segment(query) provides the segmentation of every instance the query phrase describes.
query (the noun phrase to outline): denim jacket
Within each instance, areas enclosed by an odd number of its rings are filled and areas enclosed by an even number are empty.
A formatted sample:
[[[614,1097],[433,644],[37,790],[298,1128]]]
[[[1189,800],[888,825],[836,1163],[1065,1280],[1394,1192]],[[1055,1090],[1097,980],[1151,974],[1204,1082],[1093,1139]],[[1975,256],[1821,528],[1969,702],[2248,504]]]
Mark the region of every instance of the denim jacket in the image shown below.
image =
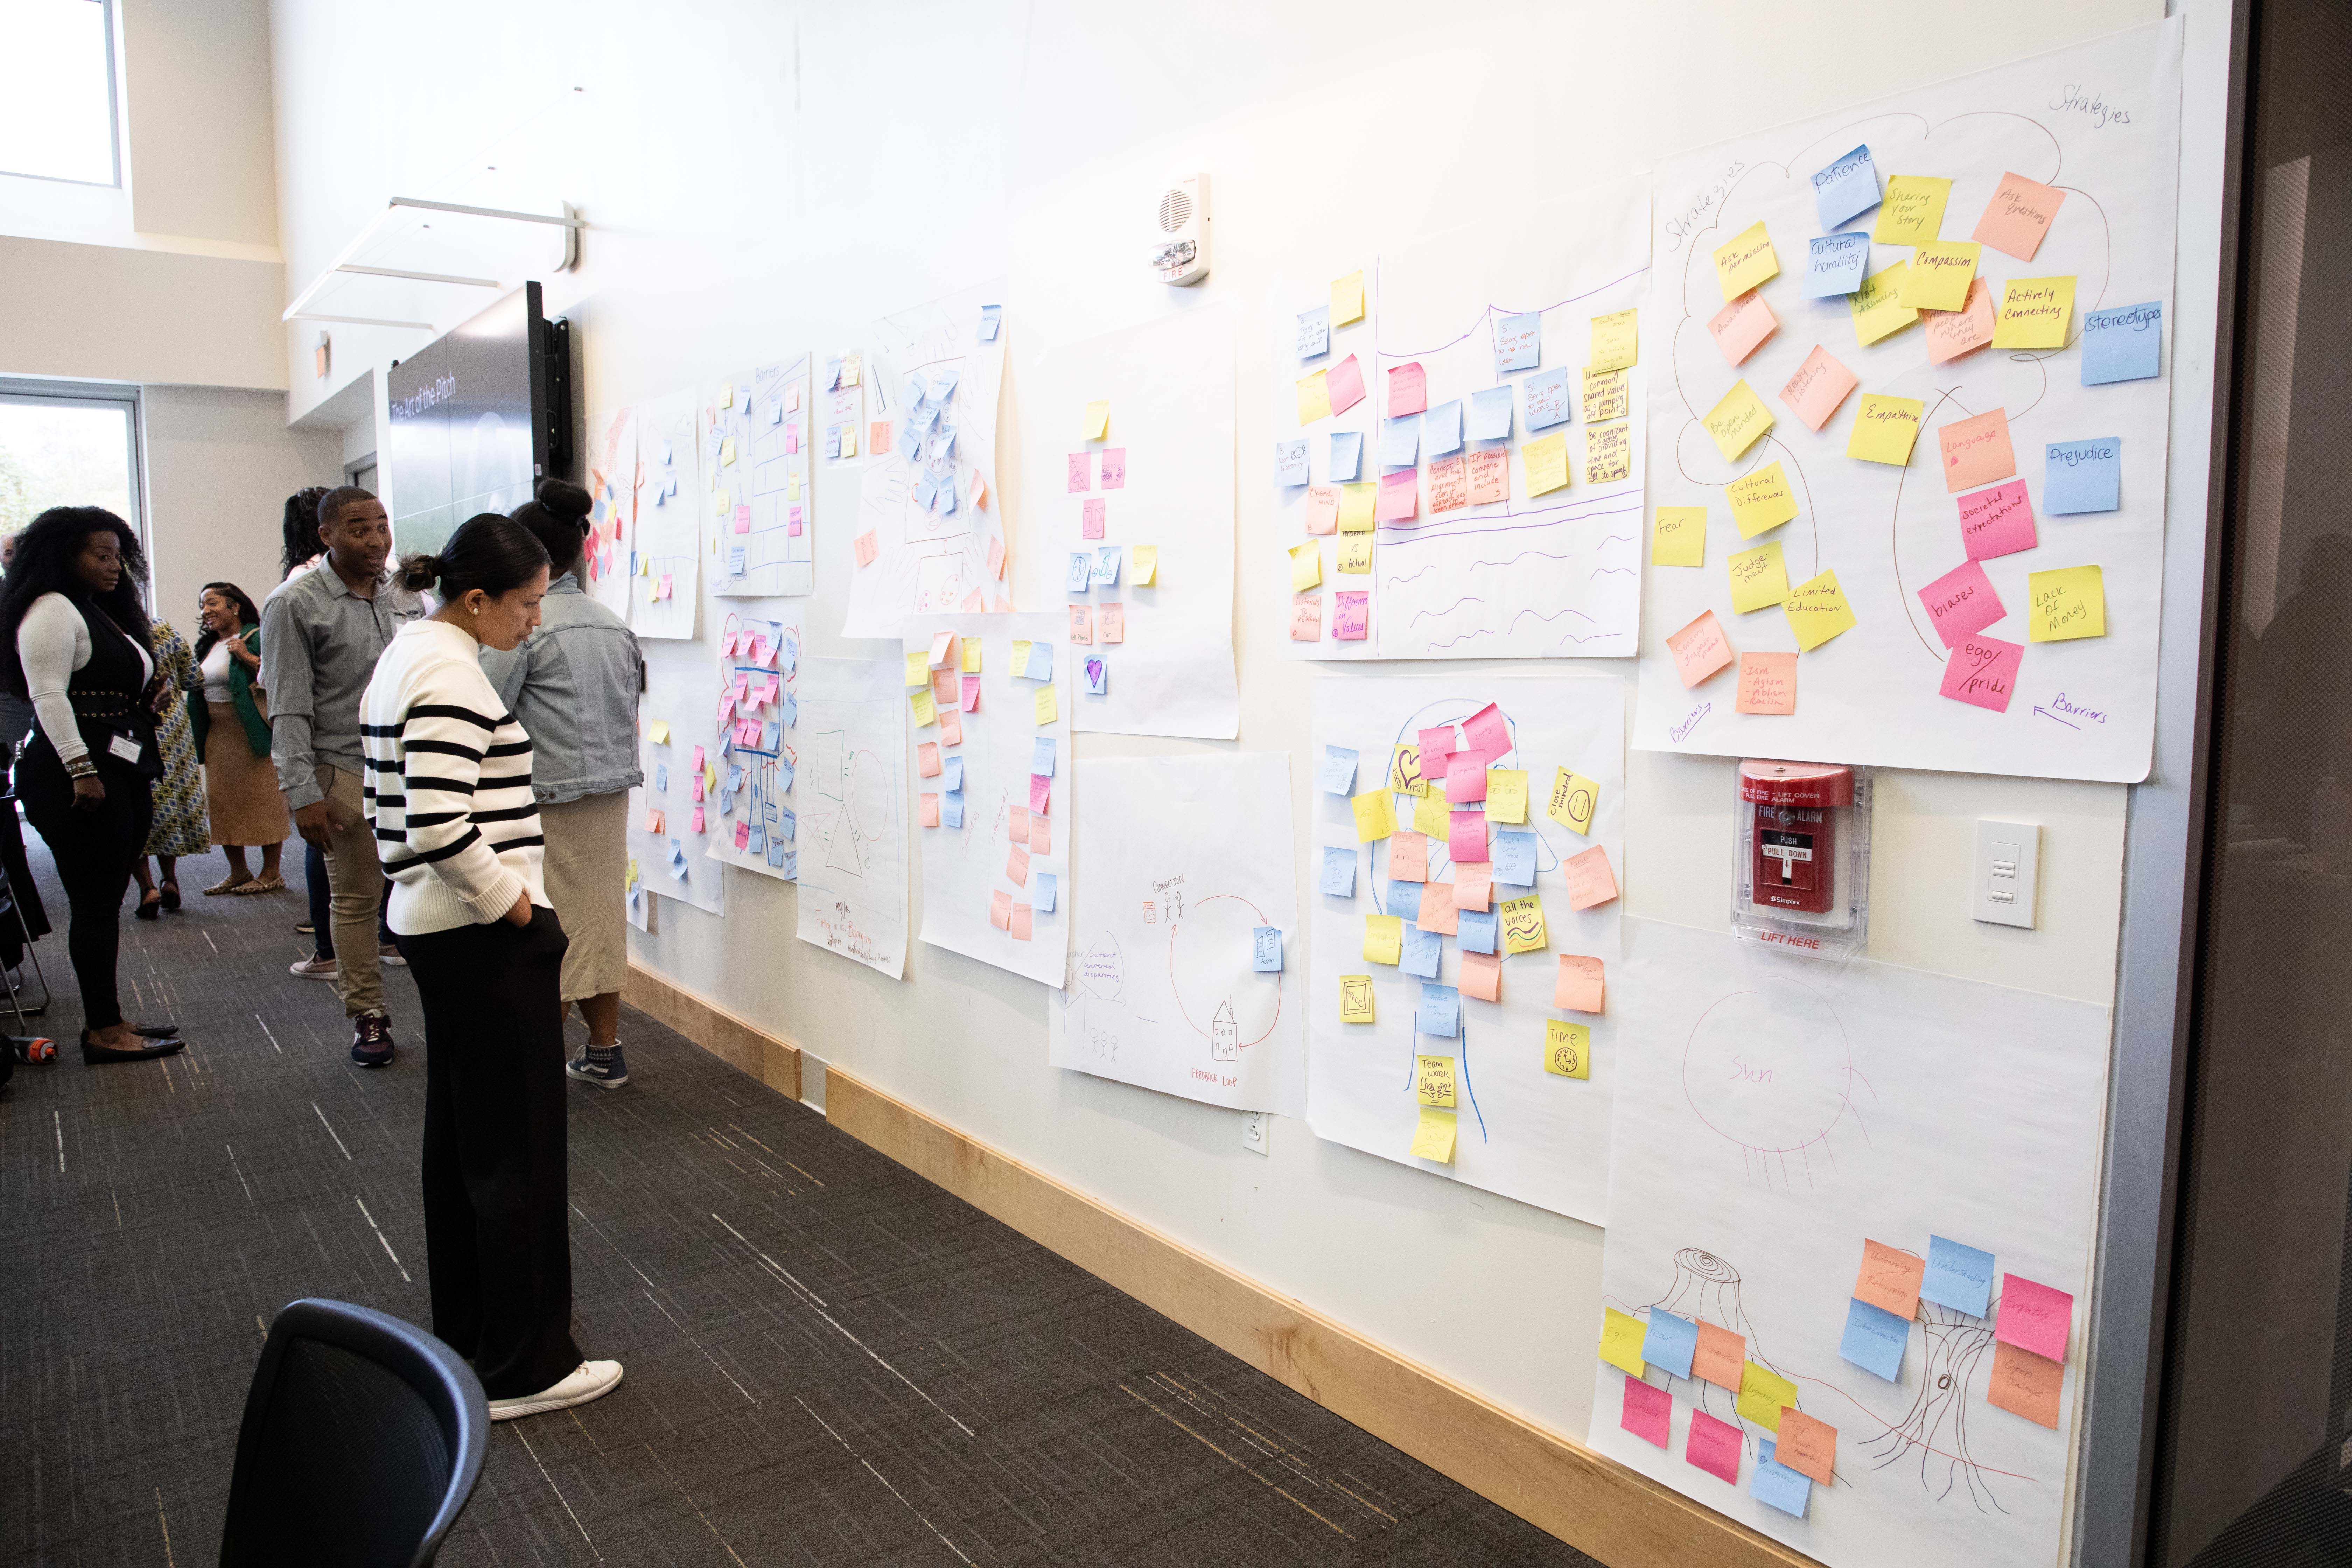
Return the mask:
[[[620,616],[585,594],[572,574],[553,580],[541,605],[541,624],[520,647],[506,653],[484,647],[479,656],[484,673],[529,735],[534,751],[533,792],[539,803],[553,804],[625,790],[643,783],[635,729],[644,664],[637,639]]]

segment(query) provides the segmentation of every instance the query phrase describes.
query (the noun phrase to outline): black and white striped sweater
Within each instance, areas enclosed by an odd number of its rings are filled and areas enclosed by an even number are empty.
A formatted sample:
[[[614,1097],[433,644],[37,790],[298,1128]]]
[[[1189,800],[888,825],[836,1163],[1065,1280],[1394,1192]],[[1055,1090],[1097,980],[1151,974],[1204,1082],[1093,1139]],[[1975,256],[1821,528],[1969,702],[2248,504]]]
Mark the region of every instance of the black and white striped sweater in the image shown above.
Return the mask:
[[[365,804],[385,873],[394,880],[388,920],[396,934],[417,935],[500,920],[527,889],[535,905],[547,905],[541,869],[543,840],[531,785],[532,750],[530,740],[479,668],[478,642],[460,628],[426,618],[403,626],[378,662],[360,707],[362,740],[369,767]]]

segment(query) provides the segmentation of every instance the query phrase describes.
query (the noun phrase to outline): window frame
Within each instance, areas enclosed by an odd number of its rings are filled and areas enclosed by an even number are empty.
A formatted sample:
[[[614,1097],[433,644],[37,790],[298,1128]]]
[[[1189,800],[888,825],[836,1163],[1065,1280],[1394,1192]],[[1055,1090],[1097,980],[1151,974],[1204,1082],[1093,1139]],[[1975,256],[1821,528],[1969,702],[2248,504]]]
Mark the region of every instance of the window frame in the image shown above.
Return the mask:
[[[118,36],[119,16],[114,0],[78,0],[100,7],[106,55],[107,121],[111,177],[105,181],[84,180],[0,167],[0,176],[88,188],[121,190],[123,186],[123,148],[121,55]]]
[[[153,546],[146,518],[146,469],[144,460],[145,441],[142,389],[137,384],[62,381],[0,375],[0,405],[25,404],[55,406],[113,405],[125,411],[126,458],[129,473],[129,523],[151,565],[145,596],[151,616],[153,609]]]

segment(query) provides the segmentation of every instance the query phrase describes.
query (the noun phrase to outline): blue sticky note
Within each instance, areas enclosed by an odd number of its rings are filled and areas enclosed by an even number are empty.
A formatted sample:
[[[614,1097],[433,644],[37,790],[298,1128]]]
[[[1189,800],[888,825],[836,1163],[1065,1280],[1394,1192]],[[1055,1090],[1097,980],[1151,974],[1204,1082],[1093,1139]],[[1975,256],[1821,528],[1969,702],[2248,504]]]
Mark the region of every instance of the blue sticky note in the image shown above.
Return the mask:
[[[2082,384],[2090,385],[2156,377],[2159,373],[2159,345],[2163,311],[2159,301],[2085,311],[2082,322]]]
[[[1432,458],[1450,455],[1461,449],[1463,438],[1463,411],[1461,403],[1457,398],[1432,407],[1426,413],[1426,446],[1428,454]]]
[[[781,791],[788,791],[792,788],[796,771],[790,761],[780,756],[775,759],[774,766],[777,772],[777,788]]]
[[[1385,912],[1410,921],[1417,920],[1423,884],[1404,881],[1392,878],[1387,882],[1385,895]]]
[[[935,491],[934,510],[943,515],[951,515],[957,510],[957,492],[953,479],[950,478],[940,481]]]
[[[1336,483],[1359,481],[1360,477],[1363,436],[1360,431],[1334,431],[1329,437],[1330,481]]]
[[[941,787],[946,792],[961,792],[964,786],[964,759],[960,755],[947,757],[942,764]]]
[[[1459,1035],[1460,1002],[1457,988],[1425,982],[1422,987],[1420,1003],[1417,1010],[1416,1027],[1419,1033],[1451,1039]],[[1409,936],[1412,928],[1407,927]]]
[[[1496,322],[1495,331],[1495,368],[1497,377],[1518,371],[1535,369],[1540,364],[1540,313],[1530,312],[1501,316]]]
[[[1924,1299],[1980,1319],[1988,1314],[1995,1262],[1993,1254],[1931,1235],[1930,1248],[1919,1293]]]
[[[687,858],[678,839],[673,838],[668,841],[669,856],[668,870],[674,878],[684,881],[687,876]]]
[[[1353,848],[1327,847],[1323,849],[1320,890],[1327,896],[1352,898],[1358,862],[1357,851]]]
[[[1279,928],[1269,926],[1255,926],[1253,931],[1254,973],[1281,973],[1283,968],[1283,933]]]
[[[1812,1484],[1809,1477],[1776,1462],[1773,1458],[1777,1447],[1774,1441],[1765,1438],[1761,1444],[1761,1457],[1751,1479],[1750,1494],[1769,1506],[1798,1518],[1804,1518]]]
[[[1909,1321],[1866,1300],[1851,1299],[1839,1353],[1845,1359],[1889,1382],[1898,1382],[1909,1336]]]
[[[1051,680],[1053,673],[1053,646],[1048,642],[1039,640],[1031,642],[1028,653],[1026,667],[1022,673],[1025,679],[1039,680]]]
[[[752,827],[748,835],[747,852],[755,855],[763,854],[765,847],[765,834],[763,828]]]
[[[2108,437],[2047,444],[2043,510],[2049,516],[2116,510],[2119,505],[2121,437]]]
[[[1402,926],[1402,948],[1401,967],[1403,972],[1428,980],[1434,980],[1438,973],[1443,942],[1437,933],[1424,930],[1409,921]]]
[[[1473,440],[1507,440],[1511,434],[1512,413],[1512,388],[1505,384],[1475,392],[1471,395],[1467,434]]]
[[[1462,910],[1457,913],[1457,942],[1463,952],[1493,954],[1496,950],[1497,912],[1492,909],[1484,911]]]
[[[1413,466],[1417,460],[1422,416],[1418,414],[1382,419],[1381,462],[1384,468],[1400,468]]]
[[[917,458],[921,444],[921,434],[911,417],[901,422],[896,447],[900,458],[912,462]]]
[[[1280,439],[1276,442],[1275,466],[1276,485],[1288,487],[1304,486],[1309,482],[1308,444],[1305,437]]]
[[[1355,750],[1327,745],[1318,778],[1318,786],[1325,793],[1345,795],[1351,795],[1359,754]]]
[[[1093,556],[1091,552],[1073,552],[1068,554],[1066,582],[1066,593],[1083,595],[1090,590],[1093,574]]]
[[[978,340],[983,342],[993,342],[998,335],[1002,306],[997,305],[986,305],[982,307],[978,327]]]
[[[668,785],[667,765],[657,763],[655,773],[655,788],[657,793],[667,793]]]
[[[797,700],[795,696],[785,695],[778,704],[779,721],[783,726],[790,727],[797,726]]]
[[[1053,737],[1035,737],[1033,747],[1033,761],[1031,772],[1034,775],[1052,777],[1055,774],[1056,744]]]
[[[1827,235],[1811,239],[1802,294],[1805,299],[1830,298],[1853,294],[1863,286],[1871,256],[1871,239],[1866,230]]]
[[[790,852],[786,847],[784,841],[779,838],[771,838],[768,843],[766,853],[768,863],[772,868],[784,868]],[[787,870],[787,876],[793,874],[791,870]]]
[[[1823,230],[1832,229],[1879,203],[1881,196],[1875,168],[1867,144],[1855,147],[1812,175],[1818,219]]]
[[[1539,430],[1569,421],[1576,405],[1571,398],[1567,367],[1537,372],[1523,383],[1527,411],[1526,423],[1529,432]]]
[[[783,809],[773,831],[786,840],[796,839],[796,814],[789,809]]]
[[[1118,580],[1122,547],[1104,546],[1097,549],[1093,578],[1096,586],[1115,586]],[[1033,647],[1044,645],[1033,644]]]
[[[1038,912],[1054,913],[1057,894],[1057,878],[1055,874],[1039,872],[1033,874],[1032,892],[1034,908]]]
[[[1696,1342],[1696,1322],[1653,1306],[1649,1310],[1642,1354],[1643,1361],[1664,1368],[1676,1377],[1689,1379]]]
[[[959,370],[953,365],[949,365],[938,373],[927,397],[928,401],[943,405],[949,401],[959,381]]]
[[[770,720],[762,724],[761,749],[770,752],[777,752],[780,748],[781,732],[779,722]]]
[[[917,506],[927,509],[930,505],[936,487],[927,477],[919,477],[913,488],[913,498]]]
[[[1496,829],[1492,836],[1489,850],[1493,880],[1515,886],[1532,887],[1536,879],[1536,836],[1530,832]]]
[[[961,792],[951,792],[941,795],[940,808],[942,824],[949,828],[961,828],[964,824],[964,800]]]
[[[1099,654],[1090,654],[1084,658],[1082,667],[1086,692],[1089,695],[1100,696],[1107,695],[1108,684],[1108,661],[1106,657]]]
[[[1297,357],[1302,361],[1323,355],[1328,351],[1330,329],[1328,305],[1297,313]]]

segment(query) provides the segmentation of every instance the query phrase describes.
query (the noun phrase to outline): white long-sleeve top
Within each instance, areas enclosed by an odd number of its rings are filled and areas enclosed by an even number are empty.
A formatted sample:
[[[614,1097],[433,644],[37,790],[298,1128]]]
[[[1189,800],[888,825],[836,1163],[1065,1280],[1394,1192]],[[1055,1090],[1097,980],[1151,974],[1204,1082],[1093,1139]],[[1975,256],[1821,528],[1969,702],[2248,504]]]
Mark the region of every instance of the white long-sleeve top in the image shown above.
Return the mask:
[[[541,869],[543,839],[531,785],[532,747],[520,724],[500,701],[478,664],[478,643],[459,628],[429,619],[404,624],[379,660],[361,702],[361,733],[369,772],[362,792],[384,869],[394,882],[387,918],[396,934],[419,935],[500,920],[527,889],[535,904],[547,905]]]
[[[36,599],[20,621],[16,635],[17,651],[40,730],[47,737],[61,761],[70,763],[87,755],[68,690],[72,673],[89,665],[93,650],[88,624],[79,609],[64,595],[52,592]],[[127,636],[123,637],[141,659],[142,689],[154,670],[150,653]]]

